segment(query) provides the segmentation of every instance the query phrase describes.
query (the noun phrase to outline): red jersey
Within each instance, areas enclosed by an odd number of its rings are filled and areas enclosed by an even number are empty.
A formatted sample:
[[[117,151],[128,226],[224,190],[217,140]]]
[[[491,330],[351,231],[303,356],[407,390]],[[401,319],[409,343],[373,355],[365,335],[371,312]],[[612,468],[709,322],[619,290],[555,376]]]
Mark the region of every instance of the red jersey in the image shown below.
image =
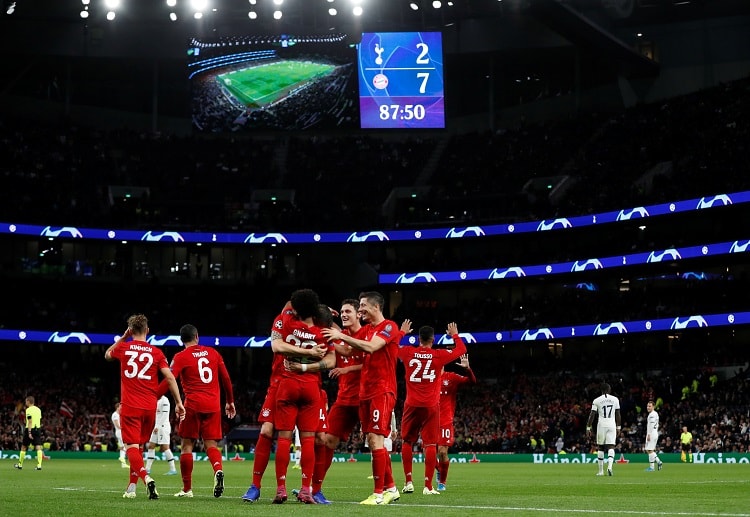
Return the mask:
[[[274,353],[271,369],[271,373],[269,383],[269,387],[277,386],[285,369],[284,366],[284,355]],[[271,335],[272,339],[279,336],[278,334],[283,326],[284,319],[294,314],[292,310],[286,310],[277,316],[271,329]]]
[[[459,387],[465,384],[472,384],[477,382],[472,369],[467,370],[468,376],[464,376],[451,372],[444,372],[441,377],[440,388],[440,423],[441,427],[445,427],[452,425],[455,412],[457,391]]]
[[[361,376],[360,391],[359,396],[360,400],[368,400],[374,397],[389,393],[395,396],[397,392],[396,371],[396,366],[399,342],[403,334],[393,321],[385,319],[377,325],[365,324],[366,333],[364,340],[371,341],[376,336],[386,340],[386,344],[378,350],[372,353],[365,353]]]
[[[406,346],[398,349],[398,356],[404,364],[406,372],[406,395],[405,404],[417,407],[431,407],[439,405],[441,388],[440,378],[443,367],[447,364],[457,359],[466,352],[466,347],[461,338],[456,335],[454,339],[456,347],[452,349],[434,349],[420,346],[416,347]]]
[[[359,406],[359,395],[362,369],[354,371],[352,371],[338,377],[338,391],[336,401],[337,404],[351,406]],[[352,349],[351,355],[345,356],[337,354],[336,363],[336,368],[344,368],[363,364],[365,353],[357,349]],[[366,340],[366,327],[361,327],[357,332],[351,333],[348,329],[344,329],[342,332],[357,339]]]
[[[111,356],[120,362],[121,376],[121,403],[129,408],[149,409],[155,412],[158,398],[157,393],[159,384],[158,379],[158,372],[163,368],[168,368],[168,363],[162,351],[158,348],[144,341],[132,340],[125,342],[121,342],[111,351]]]
[[[274,324],[274,330],[272,336],[275,339],[281,339],[287,343],[302,349],[310,349],[322,344],[330,349],[334,346],[328,343],[320,328],[314,325],[309,326],[298,318],[291,310],[281,314]],[[282,369],[280,373],[280,377],[295,379],[296,381],[313,382],[319,385],[321,381],[319,372],[290,372]],[[288,360],[293,362],[308,363],[317,362],[317,359],[302,357],[289,357]],[[276,354],[282,357],[283,354]]]
[[[222,356],[216,349],[200,345],[196,345],[185,348],[175,355],[170,366],[174,376],[180,380],[184,395],[184,406],[198,412],[207,413],[221,411],[221,393],[222,389],[227,403],[234,403],[232,384]]]

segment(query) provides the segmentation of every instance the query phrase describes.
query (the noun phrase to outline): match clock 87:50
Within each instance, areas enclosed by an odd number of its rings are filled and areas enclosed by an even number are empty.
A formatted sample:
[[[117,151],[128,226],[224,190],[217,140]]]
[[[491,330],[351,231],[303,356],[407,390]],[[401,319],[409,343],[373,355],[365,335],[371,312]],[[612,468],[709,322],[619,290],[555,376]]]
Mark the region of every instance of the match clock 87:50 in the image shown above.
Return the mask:
[[[442,49],[442,36],[440,32],[380,32],[376,33],[363,33],[358,49],[358,71],[361,128],[445,128]]]
[[[425,118],[426,112],[425,106],[421,104],[407,104],[403,105],[397,104],[384,104],[379,106],[379,116],[381,120],[422,120]]]

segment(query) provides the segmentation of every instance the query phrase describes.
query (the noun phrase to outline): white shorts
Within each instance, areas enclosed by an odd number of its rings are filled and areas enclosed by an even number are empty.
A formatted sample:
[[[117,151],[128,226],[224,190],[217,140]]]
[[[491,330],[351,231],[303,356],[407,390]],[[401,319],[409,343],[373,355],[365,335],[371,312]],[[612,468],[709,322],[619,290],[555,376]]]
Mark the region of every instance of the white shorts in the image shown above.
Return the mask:
[[[393,440],[389,437],[385,437],[384,440],[384,447],[387,451],[392,452],[393,446]],[[369,448],[369,446],[367,441],[365,438],[364,444],[364,448]]]
[[[613,445],[617,443],[617,431],[615,427],[597,427],[597,445],[604,445],[606,444]]]
[[[159,427],[152,433],[149,441],[158,445],[170,445],[171,441],[171,426],[172,425],[169,424]]]
[[[118,446],[119,448],[123,448],[124,446],[123,440],[122,437],[122,433],[121,429],[119,429],[115,431],[115,436],[117,440]]]
[[[657,450],[656,449],[656,448],[658,441],[658,434],[653,434],[651,440],[646,440],[644,443],[644,450],[649,451]]]

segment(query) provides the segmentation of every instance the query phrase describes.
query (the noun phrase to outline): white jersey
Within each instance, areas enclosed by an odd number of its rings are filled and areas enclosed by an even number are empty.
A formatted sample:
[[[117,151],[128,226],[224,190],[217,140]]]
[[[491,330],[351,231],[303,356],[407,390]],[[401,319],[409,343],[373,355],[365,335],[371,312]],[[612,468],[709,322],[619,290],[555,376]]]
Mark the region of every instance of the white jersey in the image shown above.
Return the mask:
[[[171,405],[169,400],[166,396],[162,396],[157,402],[156,415],[156,426],[159,427],[170,424],[170,419],[169,421]]]
[[[616,411],[620,409],[619,399],[615,396],[611,395],[601,395],[592,402],[592,411],[596,411],[598,415],[598,428],[616,428],[616,421],[615,417]]]
[[[169,400],[166,396],[162,396],[157,402],[155,426],[149,442],[160,445],[169,445],[171,440],[171,430],[170,415],[171,405]]]
[[[646,428],[646,436],[644,448],[647,450],[655,450],[659,434],[659,414],[654,410],[648,414]]]
[[[123,447],[121,424],[120,415],[116,410],[111,416],[111,420],[113,424],[113,428],[115,436],[118,442],[119,447]]]

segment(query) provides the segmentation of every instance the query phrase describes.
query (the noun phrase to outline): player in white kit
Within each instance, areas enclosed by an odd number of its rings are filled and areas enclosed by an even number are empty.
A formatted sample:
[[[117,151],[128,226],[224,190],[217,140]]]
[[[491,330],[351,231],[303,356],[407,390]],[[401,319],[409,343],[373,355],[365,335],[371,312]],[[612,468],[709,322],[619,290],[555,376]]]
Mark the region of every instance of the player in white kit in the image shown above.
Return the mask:
[[[588,419],[586,428],[587,436],[592,435],[592,426],[596,420],[596,442],[598,446],[598,471],[597,476],[603,476],[604,454],[605,449],[607,453],[607,475],[613,476],[612,468],[614,461],[614,449],[621,426],[621,419],[619,399],[610,393],[611,389],[610,384],[604,383],[600,386],[602,395],[593,400],[591,412]]]
[[[658,457],[656,453],[656,447],[658,442],[659,432],[659,416],[657,412],[654,408],[654,402],[649,400],[647,404],[647,410],[648,414],[646,428],[646,436],[644,444],[644,449],[648,455],[649,465],[645,472],[654,472],[655,462],[658,470],[662,469],[663,463]]]
[[[122,468],[129,468],[126,459],[126,454],[122,437],[122,432],[120,414],[121,403],[117,402],[115,405],[115,410],[110,417],[113,424],[114,432],[117,441],[119,452],[119,458]]]
[[[171,432],[170,413],[171,405],[167,396],[162,396],[157,402],[155,427],[147,446],[147,454],[146,469],[150,474],[152,465],[155,459],[155,449],[158,444],[160,449],[163,454],[164,458],[169,464],[169,470],[164,474],[169,475],[177,475],[173,453],[170,448],[171,440]]]

